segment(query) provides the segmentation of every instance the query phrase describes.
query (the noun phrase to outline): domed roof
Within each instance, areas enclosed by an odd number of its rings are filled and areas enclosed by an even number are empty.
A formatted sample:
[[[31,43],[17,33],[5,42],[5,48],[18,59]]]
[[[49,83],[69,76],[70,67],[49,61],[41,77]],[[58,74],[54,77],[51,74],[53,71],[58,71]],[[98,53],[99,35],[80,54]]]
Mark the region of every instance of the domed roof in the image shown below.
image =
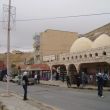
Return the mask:
[[[109,46],[110,44],[110,37],[108,35],[104,34],[100,35],[94,42],[93,41],[92,48],[96,48],[105,46]]]
[[[92,43],[92,41],[85,37],[80,37],[82,38],[77,39],[72,45],[70,49],[70,51],[71,53],[76,52],[85,51],[83,50],[91,49]]]

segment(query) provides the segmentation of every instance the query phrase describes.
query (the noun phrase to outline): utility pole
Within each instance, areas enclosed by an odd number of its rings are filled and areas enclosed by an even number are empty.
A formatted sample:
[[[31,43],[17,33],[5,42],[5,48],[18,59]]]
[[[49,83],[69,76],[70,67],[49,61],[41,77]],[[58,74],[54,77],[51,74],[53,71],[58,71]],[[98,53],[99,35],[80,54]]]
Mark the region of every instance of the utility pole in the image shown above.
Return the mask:
[[[9,1],[8,4],[9,5],[5,5],[4,3],[3,8],[3,19],[4,23],[3,21],[4,27],[5,30],[6,28],[7,32],[7,90],[6,94],[3,94],[3,97],[5,95],[6,96],[10,96],[9,91],[9,85],[10,71],[11,73],[10,68],[10,32],[12,28],[12,22],[14,25],[16,14],[16,8],[12,6],[11,5],[11,0],[7,0]]]
[[[11,8],[11,0],[9,0],[8,13],[8,22],[7,35],[7,93],[9,96],[9,82],[10,68],[10,62],[9,58],[10,54],[10,33],[11,27],[10,26],[10,22]]]

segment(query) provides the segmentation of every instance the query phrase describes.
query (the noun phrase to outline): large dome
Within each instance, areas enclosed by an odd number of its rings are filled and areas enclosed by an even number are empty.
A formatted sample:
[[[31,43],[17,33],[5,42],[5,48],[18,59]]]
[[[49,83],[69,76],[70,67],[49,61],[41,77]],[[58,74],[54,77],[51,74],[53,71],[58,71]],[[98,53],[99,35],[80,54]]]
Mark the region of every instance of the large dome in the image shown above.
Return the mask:
[[[82,38],[77,39],[72,45],[70,49],[70,51],[71,53],[76,52],[85,51],[83,50],[91,49],[92,43],[92,41],[85,37],[80,37]]]
[[[110,44],[110,37],[108,35],[104,34],[100,35],[93,43],[92,48],[96,48],[105,46],[109,46]]]

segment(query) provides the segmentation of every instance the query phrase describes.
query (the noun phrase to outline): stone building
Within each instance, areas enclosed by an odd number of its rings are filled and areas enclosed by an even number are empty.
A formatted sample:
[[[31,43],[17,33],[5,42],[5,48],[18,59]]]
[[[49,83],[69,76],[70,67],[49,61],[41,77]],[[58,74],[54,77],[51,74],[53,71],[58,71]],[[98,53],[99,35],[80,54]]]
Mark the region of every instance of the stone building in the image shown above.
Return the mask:
[[[96,73],[97,71],[104,72],[106,70],[108,72],[110,72],[110,37],[108,35],[104,34],[100,35],[97,39],[96,38],[94,42],[90,41],[89,39],[84,37],[82,38],[80,38],[75,41],[70,49],[70,53],[60,54],[60,62],[68,62],[68,64],[66,63],[64,64],[71,65],[71,62],[77,72],[81,70],[89,73]]]
[[[70,78],[74,77],[74,75],[81,72],[85,72],[88,76],[91,75],[94,77],[95,77],[97,72],[108,73],[106,74],[110,75],[110,36],[107,35],[107,34],[103,34],[101,35],[93,41],[92,41],[85,37],[80,38],[75,41],[72,45],[70,49],[70,52],[61,54],[59,54],[59,60],[55,60],[51,61],[51,59],[48,63],[52,66],[56,67],[65,68],[62,70],[64,70],[72,77]]]
[[[44,56],[48,55],[59,54],[69,52],[69,50],[73,42],[79,37],[78,34],[79,33],[71,32],[62,31],[47,29],[49,30],[45,30],[47,31],[41,33],[40,38],[40,55]]]
[[[46,32],[42,33],[41,34],[40,50],[40,54],[42,61],[42,63],[47,63],[51,68],[53,72],[53,69],[60,73],[66,72],[66,74],[69,74],[71,78],[76,74],[81,72],[85,72],[88,76],[92,75],[94,78],[98,72],[107,73],[110,77],[110,42],[109,29],[108,30],[110,24],[104,26],[107,28],[105,28],[99,28],[91,32],[86,34],[81,37],[76,33],[67,32],[52,30],[47,30]],[[105,30],[107,29],[107,31],[103,31],[103,29]],[[96,35],[95,33],[101,33]]]

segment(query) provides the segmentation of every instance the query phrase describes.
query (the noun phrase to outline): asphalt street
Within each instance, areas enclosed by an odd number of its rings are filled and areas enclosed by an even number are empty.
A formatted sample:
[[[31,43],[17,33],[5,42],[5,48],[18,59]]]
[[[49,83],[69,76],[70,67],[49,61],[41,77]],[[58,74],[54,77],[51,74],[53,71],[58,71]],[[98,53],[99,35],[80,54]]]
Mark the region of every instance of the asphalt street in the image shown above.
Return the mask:
[[[76,89],[70,88],[66,88],[50,86],[42,85],[33,85],[28,87],[28,97],[42,102],[53,106],[59,108],[61,110],[110,110],[110,92],[104,91],[104,98],[99,98],[97,95],[97,91],[93,90]],[[23,95],[23,91],[22,86],[12,83],[11,82],[9,86],[10,90],[17,94],[22,96]],[[6,83],[0,82],[0,88],[2,89],[6,89]]]

